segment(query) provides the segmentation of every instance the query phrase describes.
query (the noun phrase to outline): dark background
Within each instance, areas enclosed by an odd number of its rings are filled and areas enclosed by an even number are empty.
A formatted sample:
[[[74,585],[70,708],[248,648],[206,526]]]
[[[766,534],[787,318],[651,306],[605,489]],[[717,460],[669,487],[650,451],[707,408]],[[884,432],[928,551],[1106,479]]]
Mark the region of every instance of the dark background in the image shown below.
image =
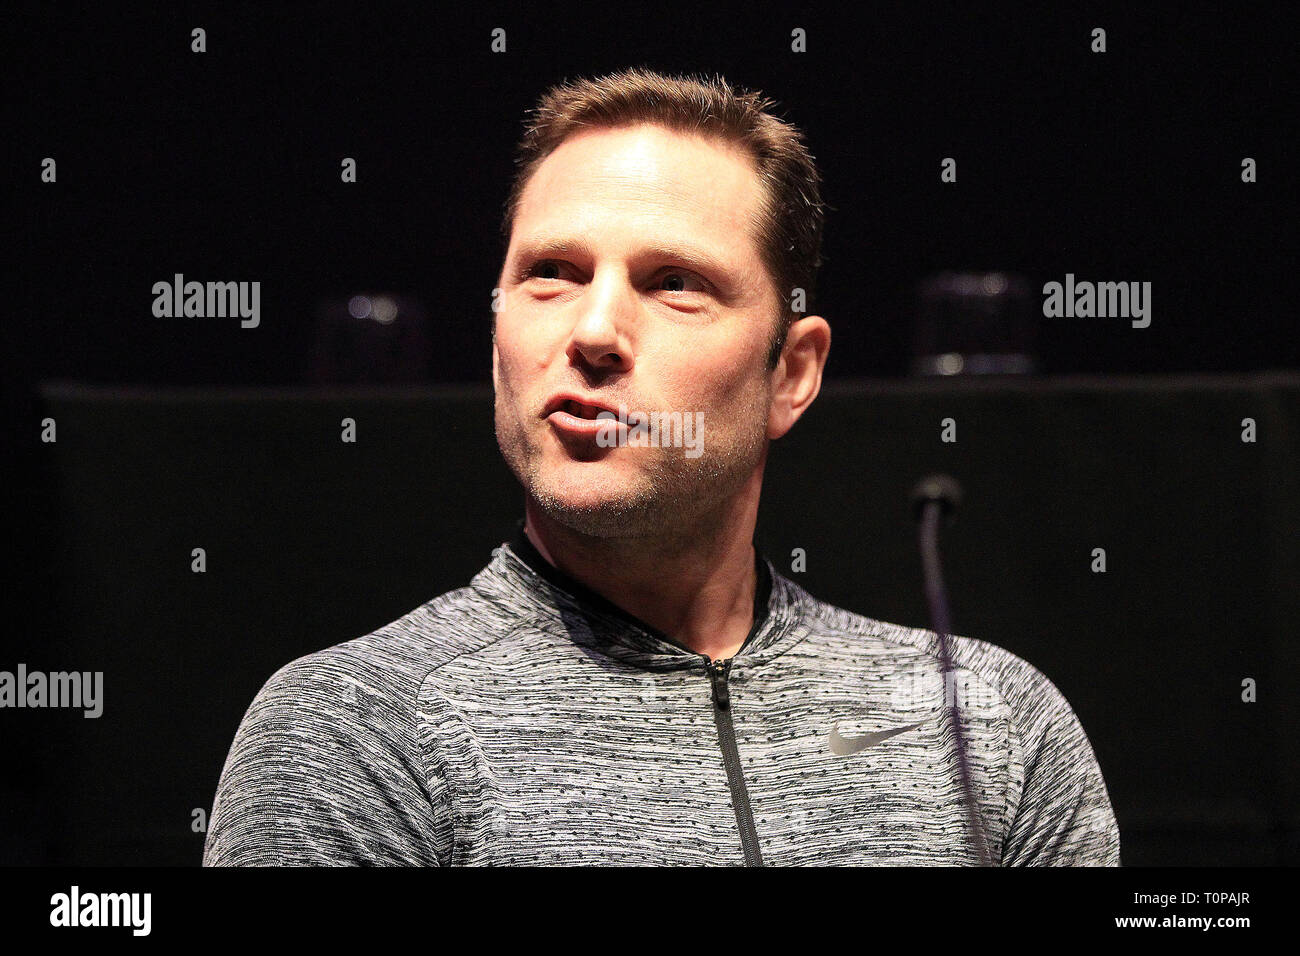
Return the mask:
[[[272,5],[238,12],[204,4],[147,16],[116,11],[108,21],[65,13],[11,25],[20,69],[8,87],[23,114],[11,175],[32,267],[19,287],[31,296],[22,365],[50,377],[175,384],[296,382],[307,364],[317,299],[378,286],[416,295],[426,303],[437,331],[430,369],[434,381],[486,381],[489,372],[488,303],[500,264],[497,230],[523,112],[552,82],[644,64],[663,70],[716,72],[775,97],[805,133],[823,171],[829,215],[819,307],[835,324],[832,376],[893,375],[905,370],[916,283],[938,269],[993,268],[1023,272],[1035,282],[1077,278],[1153,281],[1155,319],[1142,331],[1114,321],[1058,320],[1043,325],[1041,351],[1048,372],[1112,372],[1268,369],[1296,361],[1294,327],[1281,295],[1293,267],[1294,86],[1281,69],[1291,62],[1292,38],[1273,25],[1269,9],[1116,11],[1087,4],[1048,14],[954,4],[827,12],[799,6],[627,5],[601,15],[564,5],[489,6],[380,18],[367,7]],[[197,279],[261,279],[265,325],[234,335],[229,323],[153,319],[151,285],[178,272]],[[190,53],[189,30],[199,24],[208,30],[208,53]],[[792,26],[808,30],[810,53],[788,53]],[[947,155],[958,159],[958,183],[940,183],[939,163]],[[44,156],[59,160],[58,185],[37,181]],[[1108,53],[1088,52],[1093,26],[1108,28]],[[338,181],[344,155],[360,163],[356,185]],[[505,26],[509,53],[489,53],[489,33]],[[1258,183],[1239,181],[1245,155],[1259,162]]]
[[[10,16],[5,88],[13,117],[6,158],[14,315],[2,323],[8,488],[10,632],[0,668],[106,670],[106,714],[6,712],[0,862],[197,863],[202,835],[189,832],[189,809],[208,806],[234,727],[260,681],[291,657],[365,633],[468,577],[508,531],[522,500],[494,449],[485,394],[490,369],[489,296],[500,264],[499,219],[523,112],[550,83],[642,64],[666,71],[715,72],[777,98],[819,158],[831,207],[817,310],[835,329],[827,392],[774,460],[759,536],[774,557],[808,547],[812,593],[879,618],[928,625],[900,495],[925,471],[944,466],[968,484],[973,502],[948,543],[956,628],[1020,652],[1052,677],[1078,710],[1103,763],[1131,863],[1295,862],[1294,712],[1278,706],[1298,671],[1284,650],[1294,613],[1296,421],[1293,378],[1249,374],[1296,367],[1295,316],[1281,299],[1294,271],[1292,41],[1270,7],[1128,11],[1088,4],[1047,12],[940,5],[826,11],[790,6],[492,6],[394,16],[361,7],[195,5],[106,14],[58,8]],[[918,282],[943,269],[1009,269],[1040,285],[1065,278],[1153,282],[1153,322],[1146,330],[1117,319],[1044,320],[1039,331],[1042,376],[1000,381],[906,382]],[[380,394],[308,385],[320,303],[379,289],[422,303],[431,330],[421,387]],[[195,280],[261,280],[262,327],[244,331],[234,319],[154,319],[151,286],[179,272]],[[338,459],[337,419],[358,408],[367,434],[353,461]],[[226,544],[208,575],[189,575],[187,554],[196,539]],[[959,413],[964,424],[957,448],[935,445],[936,417]],[[1253,710],[1236,700],[1241,676],[1270,682]],[[1113,552],[1105,584],[1084,571],[1094,546]],[[1236,438],[1245,415],[1270,423],[1255,447]],[[35,440],[44,414],[59,418],[58,446]],[[358,159],[359,183],[339,183],[341,157]],[[958,184],[938,181],[942,157],[958,158]],[[809,53],[788,52],[792,27],[808,30]],[[1088,52],[1092,27],[1106,27],[1109,53]],[[490,30],[507,28],[509,53],[489,53]],[[38,181],[43,156],[58,160],[58,184]],[[1240,182],[1242,157],[1258,160],[1259,183]],[[208,53],[190,53],[192,27],[207,29]]]

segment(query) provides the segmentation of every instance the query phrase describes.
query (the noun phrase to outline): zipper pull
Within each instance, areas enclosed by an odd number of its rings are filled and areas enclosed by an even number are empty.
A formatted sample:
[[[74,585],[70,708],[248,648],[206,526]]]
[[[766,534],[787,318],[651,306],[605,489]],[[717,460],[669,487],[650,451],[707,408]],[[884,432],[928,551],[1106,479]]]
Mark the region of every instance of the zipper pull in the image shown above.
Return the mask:
[[[717,707],[722,710],[729,710],[729,694],[726,669],[727,660],[714,660],[709,665],[709,671],[712,683],[714,701]]]

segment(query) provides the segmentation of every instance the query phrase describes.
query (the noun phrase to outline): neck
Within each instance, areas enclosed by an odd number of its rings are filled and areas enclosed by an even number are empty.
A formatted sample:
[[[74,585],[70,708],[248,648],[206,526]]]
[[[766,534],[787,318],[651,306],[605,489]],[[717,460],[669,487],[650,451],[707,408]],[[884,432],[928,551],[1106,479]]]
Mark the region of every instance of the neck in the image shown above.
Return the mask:
[[[595,592],[694,652],[719,660],[731,657],[741,648],[753,624],[756,582],[753,541],[761,476],[760,470],[738,495],[694,524],[689,533],[658,533],[615,538],[585,536],[545,516],[529,498],[526,507],[525,535],[546,561]]]

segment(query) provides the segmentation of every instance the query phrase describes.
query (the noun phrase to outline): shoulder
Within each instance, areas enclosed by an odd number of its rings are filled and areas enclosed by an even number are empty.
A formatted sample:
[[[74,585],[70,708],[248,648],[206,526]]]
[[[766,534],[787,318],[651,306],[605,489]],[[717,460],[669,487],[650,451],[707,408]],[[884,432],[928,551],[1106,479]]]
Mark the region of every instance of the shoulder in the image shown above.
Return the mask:
[[[994,732],[999,725],[1007,736],[1011,784],[1008,828],[1002,845],[1004,865],[1046,864],[1119,865],[1119,832],[1106,784],[1095,752],[1078,716],[1059,688],[1035,665],[1009,650],[988,641],[959,635],[948,638],[956,699],[976,734]],[[859,667],[874,674],[913,674],[919,670],[931,675],[931,688],[942,669],[938,635],[932,630],[886,622],[807,598],[809,635],[803,642],[818,656],[835,655],[835,660],[815,660],[816,667]]]
[[[422,686],[452,662],[474,654],[503,641],[518,641],[530,632],[520,626],[520,611],[501,606],[471,584],[439,595],[389,623],[362,636],[298,657],[280,667],[263,685],[254,702],[254,707],[274,701],[295,702],[297,706],[329,710],[345,704],[351,714],[359,697],[374,701],[376,706],[399,707],[407,712],[416,704]]]
[[[848,610],[818,599],[788,580],[783,583],[794,590],[804,610],[810,633],[803,643],[811,653],[854,660],[871,660],[875,665],[914,666],[937,671],[941,662],[939,637],[933,630],[893,623]],[[1073,714],[1063,694],[1041,670],[1024,658],[990,641],[962,635],[950,635],[948,642],[952,662],[959,676],[958,691],[973,697],[979,694],[983,703],[1000,702],[1012,713],[1015,726],[1025,731],[1044,722],[1059,721]]]

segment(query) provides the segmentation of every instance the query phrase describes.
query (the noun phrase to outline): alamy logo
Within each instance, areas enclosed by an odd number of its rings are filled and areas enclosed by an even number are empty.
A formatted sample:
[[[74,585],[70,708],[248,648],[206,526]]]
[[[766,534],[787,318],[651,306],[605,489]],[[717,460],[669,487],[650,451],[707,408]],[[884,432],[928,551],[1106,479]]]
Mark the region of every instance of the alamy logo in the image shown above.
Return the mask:
[[[1067,273],[1064,284],[1055,281],[1044,284],[1043,316],[1051,318],[1100,318],[1119,317],[1132,319],[1131,325],[1135,328],[1147,328],[1151,321],[1151,282],[1107,282],[1075,281],[1074,273]]]
[[[84,718],[98,718],[103,712],[103,672],[56,672],[28,671],[25,664],[19,663],[15,672],[0,671],[0,708],[65,708],[84,709]]]
[[[56,893],[51,898],[50,925],[56,927],[131,927],[135,936],[148,936],[151,931],[151,893],[81,893],[78,886],[73,885],[68,893]]]
[[[697,458],[703,453],[703,412],[629,412],[626,406],[620,403],[617,416],[609,410],[599,412],[595,418],[609,424],[597,431],[596,442],[601,447],[685,447],[685,458]]]
[[[196,317],[203,318],[240,317],[242,328],[256,328],[260,323],[260,281],[212,282],[184,281],[183,274],[175,274],[172,282],[160,281],[153,284],[153,316],[161,318]]]

